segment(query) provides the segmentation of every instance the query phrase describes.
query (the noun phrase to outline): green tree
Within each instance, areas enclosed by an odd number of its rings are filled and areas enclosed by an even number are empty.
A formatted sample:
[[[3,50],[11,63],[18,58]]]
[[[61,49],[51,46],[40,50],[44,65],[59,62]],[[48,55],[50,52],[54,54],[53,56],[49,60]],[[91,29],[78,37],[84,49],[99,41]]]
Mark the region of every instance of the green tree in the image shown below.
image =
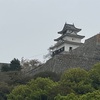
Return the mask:
[[[79,100],[100,100],[100,91],[93,91],[95,92],[85,94],[81,96],[80,96]]]
[[[5,72],[9,71],[10,67],[8,64],[3,64],[1,68],[2,73],[3,72]]]
[[[32,98],[36,97],[34,98],[36,99],[32,99],[35,100],[37,99],[35,98],[38,97],[38,100],[43,100],[39,98],[43,97],[48,98],[48,99],[49,100],[49,98],[52,98],[50,96],[52,95],[49,95],[52,90],[53,92],[54,87],[56,87],[58,85],[57,82],[53,82],[51,79],[47,78],[38,78],[35,80],[30,81],[28,85],[29,85],[32,90],[33,92],[34,90],[34,94],[32,94]],[[47,100],[47,99],[46,98],[46,100]]]
[[[53,99],[56,100],[100,100],[100,91],[93,91],[92,93],[88,93],[81,95],[77,95],[73,93],[69,94],[65,96],[63,96],[59,94]]]
[[[33,59],[31,60],[22,58],[21,60],[21,64],[24,71],[27,67],[28,68],[33,69],[38,67],[42,65],[42,64],[39,60],[35,59]]]
[[[89,77],[92,81],[92,86],[96,89],[100,89],[100,63],[97,64],[93,66],[93,67],[89,72]]]
[[[21,70],[20,60],[19,62],[19,60],[14,58],[10,63],[10,70],[12,71]]]
[[[94,90],[91,85],[91,80],[89,78],[88,72],[86,70],[79,68],[72,68],[74,69],[70,69],[66,71],[65,72],[62,76],[60,82],[61,86],[65,88],[66,90],[70,89],[68,90],[73,90],[75,92],[79,94],[83,94],[88,92],[92,92]]]
[[[21,85],[16,87],[12,90],[12,91],[8,96],[8,100],[25,100],[27,96],[28,98],[30,96],[31,90],[26,86],[28,85]]]
[[[94,69],[98,72],[100,73],[100,63],[98,63],[94,65],[92,69]]]
[[[10,94],[11,89],[9,85],[8,87],[8,84],[4,82],[0,82],[0,100],[7,100],[7,96],[6,96],[9,92]]]
[[[75,93],[70,93],[72,94],[68,94],[67,96],[62,96],[59,94],[53,99],[55,100],[79,100],[77,95],[73,94]]]
[[[54,82],[48,78],[37,78],[36,80],[32,80],[26,85],[22,85],[18,86],[15,88],[13,90],[8,96],[8,100],[47,100],[48,99],[49,100],[49,92],[52,91],[53,87],[57,85],[57,84],[58,83]]]
[[[39,77],[45,78],[49,78],[54,81],[59,81],[60,79],[60,75],[57,74],[57,73],[49,71],[44,71],[46,72],[41,72],[35,75],[34,76],[35,79]]]

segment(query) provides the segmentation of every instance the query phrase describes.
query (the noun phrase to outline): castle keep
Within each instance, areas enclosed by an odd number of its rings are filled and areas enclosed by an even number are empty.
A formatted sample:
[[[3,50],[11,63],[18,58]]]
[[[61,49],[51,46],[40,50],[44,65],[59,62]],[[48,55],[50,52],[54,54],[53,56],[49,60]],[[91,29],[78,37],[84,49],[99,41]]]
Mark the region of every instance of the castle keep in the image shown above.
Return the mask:
[[[57,33],[61,34],[62,35],[58,38],[54,40],[58,42],[52,47],[49,48],[52,50],[52,58],[50,59],[43,65],[42,66],[32,70],[28,73],[31,75],[34,75],[40,72],[49,71],[55,72],[58,73],[63,73],[66,69],[78,67],[85,69],[91,69],[91,67],[95,64],[100,62],[100,33],[84,41],[86,42],[82,43],[81,44],[81,39],[85,38],[83,37],[85,36],[81,36],[77,34],[77,33],[82,30],[77,28],[73,25],[67,24],[65,23],[63,30]]]
[[[54,56],[65,51],[67,52],[72,51],[72,50],[77,48],[78,47],[82,44],[81,42],[81,38],[82,40],[85,36],[78,35],[78,31],[79,32],[82,30],[80,29],[75,27],[73,23],[73,26],[72,24],[67,24],[66,22],[63,28],[60,32],[57,33],[62,35],[58,38],[53,40],[57,42],[54,46],[50,47],[51,53],[52,51],[52,56]]]

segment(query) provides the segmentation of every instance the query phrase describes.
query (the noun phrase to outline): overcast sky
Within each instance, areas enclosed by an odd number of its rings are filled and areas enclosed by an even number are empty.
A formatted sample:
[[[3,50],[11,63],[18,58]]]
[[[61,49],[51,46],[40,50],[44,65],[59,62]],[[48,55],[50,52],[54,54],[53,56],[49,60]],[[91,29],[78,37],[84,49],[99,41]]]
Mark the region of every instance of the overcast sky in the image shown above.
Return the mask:
[[[95,35],[100,32],[100,0],[0,0],[0,62],[9,62],[14,58],[18,58],[19,60],[23,57],[26,59],[42,59],[43,55],[47,54],[47,50],[50,46],[54,44],[54,39],[60,36],[57,32],[62,30],[63,27],[65,23],[66,22],[70,24],[73,24],[77,27],[82,29],[82,31],[78,33],[81,35],[85,35],[85,39]]]

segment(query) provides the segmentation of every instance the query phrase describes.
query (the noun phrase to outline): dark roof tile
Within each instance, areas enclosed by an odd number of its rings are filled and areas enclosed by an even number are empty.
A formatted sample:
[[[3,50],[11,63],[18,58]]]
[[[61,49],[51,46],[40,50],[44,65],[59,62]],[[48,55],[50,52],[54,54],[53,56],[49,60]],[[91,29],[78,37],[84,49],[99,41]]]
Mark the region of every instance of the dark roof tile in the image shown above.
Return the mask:
[[[68,24],[66,22],[62,30],[62,31],[57,32],[60,34],[64,34],[63,33],[67,31],[65,30],[72,30],[78,32],[82,30],[80,29],[75,27],[74,24]]]

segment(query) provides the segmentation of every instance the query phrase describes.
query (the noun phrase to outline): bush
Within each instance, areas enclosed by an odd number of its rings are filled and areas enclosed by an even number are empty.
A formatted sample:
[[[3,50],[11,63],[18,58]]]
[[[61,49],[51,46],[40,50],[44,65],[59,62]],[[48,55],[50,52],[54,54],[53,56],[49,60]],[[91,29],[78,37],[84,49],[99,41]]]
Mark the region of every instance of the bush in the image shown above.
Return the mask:
[[[44,71],[46,72],[41,72],[35,75],[34,76],[35,79],[39,77],[45,78],[49,78],[54,81],[59,81],[60,79],[60,75],[57,74],[57,73],[49,71]]]
[[[14,58],[10,63],[11,64],[6,64],[2,65],[1,70],[2,72],[13,71],[17,71],[21,70],[20,60],[19,62],[19,60]]]
[[[6,95],[10,93],[11,89],[9,85],[8,87],[8,84],[4,82],[0,82],[0,100],[7,100],[7,96]]]
[[[84,94],[90,92],[92,92],[94,89],[91,84],[91,79],[89,79],[89,76],[87,71],[83,69],[79,68],[73,68],[71,69],[70,69],[66,71],[65,72],[62,76],[60,82],[61,86],[66,88],[67,90],[69,87],[69,90],[73,90],[77,93],[80,94]]]
[[[19,60],[14,58],[10,63],[10,70],[12,71],[21,70],[20,60],[19,62]]]
[[[9,71],[10,67],[8,64],[3,64],[1,68],[2,73],[3,72],[5,72]]]
[[[54,88],[57,84],[58,83],[54,82],[48,78],[37,78],[36,80],[32,80],[26,85],[22,85],[15,87],[12,91],[8,96],[8,100],[50,100],[46,98],[50,97],[49,96],[49,92],[52,91],[53,91],[53,86]]]

